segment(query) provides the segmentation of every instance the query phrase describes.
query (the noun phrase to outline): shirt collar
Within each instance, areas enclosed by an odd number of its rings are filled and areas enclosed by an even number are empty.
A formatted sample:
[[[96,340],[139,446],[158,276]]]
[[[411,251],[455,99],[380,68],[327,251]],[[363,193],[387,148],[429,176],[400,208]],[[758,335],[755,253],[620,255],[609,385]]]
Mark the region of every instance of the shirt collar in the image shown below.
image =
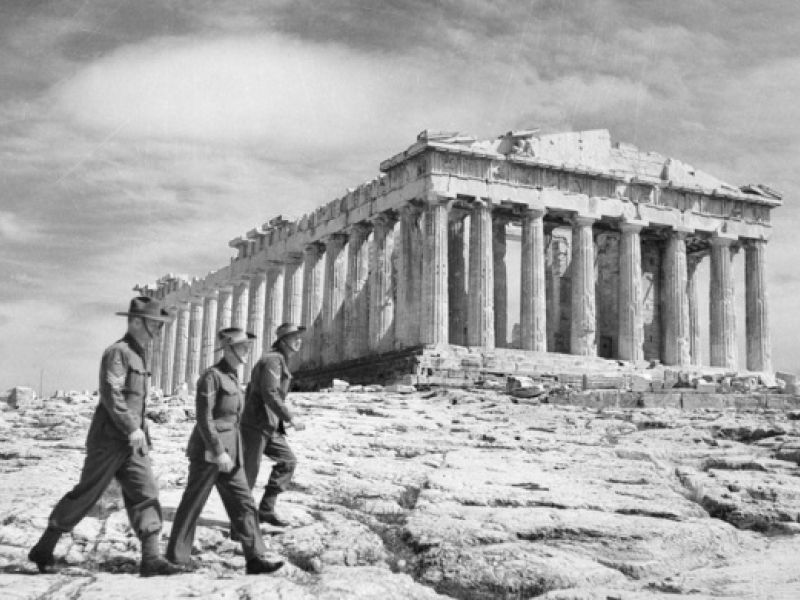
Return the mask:
[[[122,340],[128,344],[138,355],[144,359],[146,354],[145,348],[141,346],[137,340],[129,333],[126,333]]]
[[[219,362],[215,365],[218,370],[222,372],[230,375],[234,377],[238,377],[237,369],[233,367],[223,358],[218,361]]]

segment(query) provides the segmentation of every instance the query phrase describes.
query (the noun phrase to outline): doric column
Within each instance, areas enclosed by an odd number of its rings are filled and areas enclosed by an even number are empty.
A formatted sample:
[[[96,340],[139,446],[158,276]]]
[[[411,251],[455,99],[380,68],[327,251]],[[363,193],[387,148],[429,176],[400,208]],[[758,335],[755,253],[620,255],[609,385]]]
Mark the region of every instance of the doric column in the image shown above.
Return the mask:
[[[734,279],[732,269],[732,261],[735,250],[733,245],[736,240],[732,237],[716,235],[711,238],[710,316],[711,366],[726,367],[734,370],[737,366]]]
[[[186,381],[190,390],[194,390],[199,376],[200,360],[200,355],[202,340],[203,318],[203,298],[192,298],[191,303],[188,336],[188,344],[186,364]]]
[[[450,208],[448,215],[448,304],[449,308],[448,323],[448,337],[450,343],[458,345],[466,345],[469,313],[469,284],[468,275],[469,253],[469,240],[468,233],[471,220],[468,212],[460,208]]]
[[[190,307],[188,303],[182,302],[178,305],[176,328],[175,355],[173,366],[173,389],[175,389],[186,381],[187,355],[189,339],[189,317]]]
[[[219,289],[218,294],[218,299],[217,318],[215,335],[219,330],[230,327],[232,322],[233,292],[233,287],[226,286]],[[216,348],[216,338],[215,336],[213,344]],[[216,361],[212,357],[212,362]]]
[[[494,329],[494,291],[492,245],[492,219],[490,202],[478,198],[474,203],[474,208],[471,215],[470,230],[469,269],[468,345],[489,348],[495,348]]]
[[[547,351],[547,320],[545,274],[545,254],[543,221],[544,211],[536,209],[524,211],[522,219],[521,268],[520,306],[520,325],[521,345],[523,349],[537,351]]]
[[[216,337],[216,329],[218,317],[218,302],[219,292],[215,290],[208,293],[204,301],[204,308],[200,362],[200,370],[203,371],[211,366],[214,362],[214,352]]]
[[[619,283],[619,311],[618,355],[621,360],[640,361],[644,359],[644,329],[642,309],[642,270],[641,239],[640,232],[646,223],[638,221],[621,223],[620,227],[621,233],[619,255],[620,266]]]
[[[395,218],[387,213],[381,213],[372,219],[373,233],[370,255],[370,273],[369,296],[370,302],[369,325],[369,348],[374,352],[384,352],[392,349],[394,345],[394,290],[392,257],[394,241],[394,230]]]
[[[345,339],[344,348],[345,357],[349,359],[357,358],[367,354],[369,346],[369,316],[368,287],[370,246],[368,239],[371,229],[367,223],[357,223],[348,228],[347,256],[348,260],[346,293],[345,300],[345,330],[347,334]]]
[[[163,347],[161,361],[161,379],[160,384],[165,396],[171,395],[174,391],[173,382],[173,373],[176,342],[176,319],[174,319],[166,323],[163,329],[164,346]]]
[[[422,243],[421,218],[420,208],[408,202],[400,210],[400,224],[395,246],[395,253],[398,258],[397,265],[395,347],[399,349],[419,345],[420,341],[420,324],[419,320],[421,295]]]
[[[265,308],[266,273],[263,269],[251,275],[249,283],[248,306],[248,317],[246,331],[256,335],[243,375],[242,381],[245,383],[249,382],[250,376],[253,368],[255,364],[261,356],[262,348]]]
[[[663,361],[665,365],[687,365],[691,363],[690,342],[690,328],[687,290],[687,276],[686,241],[687,231],[679,230],[672,230],[669,235],[666,246],[662,266],[663,279],[664,283],[662,290],[663,307],[664,311],[662,317],[664,337],[664,350]]]
[[[596,316],[595,295],[594,246],[592,226],[597,218],[579,215],[573,219],[572,238],[571,309],[570,354],[592,356],[596,355]]]
[[[562,313],[568,312],[569,302],[563,302],[562,278],[566,272],[570,262],[569,242],[566,236],[549,227],[550,231],[546,231],[547,249],[546,253],[547,287],[546,293],[547,303],[546,315],[547,347],[549,352],[565,352],[569,351],[567,335],[568,331],[562,332]]]
[[[305,246],[303,271],[304,275],[302,314],[302,322],[308,329],[302,349],[304,366],[308,368],[319,366],[321,346],[321,314],[324,280],[324,263],[322,259],[325,249],[323,244],[316,242]]]
[[[231,325],[229,326],[247,329],[247,322],[249,298],[249,282],[245,280],[234,285],[233,290],[232,306]]]
[[[163,353],[164,339],[164,328],[162,327],[154,337],[152,341],[152,352],[150,362],[151,381],[150,384],[151,389],[161,389],[161,358]]]
[[[689,338],[691,365],[702,365],[699,317],[697,268],[702,261],[703,255],[699,253],[687,254],[687,284],[686,289],[689,318]]]
[[[290,253],[286,259],[284,279],[283,322],[287,322],[297,324],[303,324],[303,311],[304,259],[304,255],[300,253]]]
[[[344,323],[343,306],[346,290],[348,259],[347,253],[343,251],[348,237],[340,232],[329,236],[325,241],[326,246],[325,259],[325,280],[322,311],[323,345],[322,361],[326,364],[339,362],[343,359],[342,350],[344,343]]]
[[[276,339],[276,329],[284,322],[283,313],[284,308],[285,278],[286,264],[276,261],[268,261],[266,269],[265,309],[264,314],[262,354],[269,352]],[[299,318],[294,322],[299,324]],[[302,300],[300,306],[302,307]]]
[[[506,259],[506,233],[507,217],[500,215],[495,215],[492,222],[492,245],[494,296],[494,326],[495,346],[500,347],[508,347],[508,293]]]
[[[752,371],[772,372],[770,330],[769,332],[765,264],[766,240],[760,240],[752,239],[747,241],[745,248],[745,293],[746,315],[746,347],[747,369]]]
[[[420,332],[423,344],[448,344],[448,212],[447,199],[435,196],[426,199],[424,211],[424,228],[422,278],[422,303]]]

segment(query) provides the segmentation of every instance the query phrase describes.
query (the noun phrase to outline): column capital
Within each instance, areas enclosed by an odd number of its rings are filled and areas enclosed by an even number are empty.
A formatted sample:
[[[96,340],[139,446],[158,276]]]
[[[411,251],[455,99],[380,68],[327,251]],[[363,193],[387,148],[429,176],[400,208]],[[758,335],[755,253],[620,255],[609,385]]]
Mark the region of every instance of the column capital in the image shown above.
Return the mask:
[[[521,211],[521,215],[525,218],[543,218],[547,211],[545,207],[540,207],[525,205]]]
[[[742,238],[740,240],[745,247],[749,247],[766,246],[769,241],[764,238]]]
[[[649,225],[649,222],[645,220],[631,219],[627,219],[619,222],[620,231],[627,233],[639,233],[643,229]]]
[[[397,220],[396,215],[388,211],[384,211],[370,216],[369,220],[373,227],[373,228],[377,228],[384,227],[384,228],[391,227]]]
[[[411,201],[404,204],[397,209],[401,215],[415,215],[421,213],[421,207],[417,204]]]
[[[219,295],[219,289],[217,288],[207,289],[203,294],[203,298],[217,298]]]
[[[577,214],[572,217],[572,224],[580,226],[590,226],[599,220],[599,216],[593,215],[589,215]]]
[[[691,234],[695,233],[696,229],[680,224],[676,224],[671,226],[669,231],[672,236],[677,237],[681,239],[685,239],[687,237]]]
[[[738,241],[738,236],[731,234],[723,232],[717,232],[710,238],[710,242],[712,246],[722,246],[727,247],[732,245]]]
[[[290,252],[287,253],[283,262],[290,264],[301,264],[303,260],[303,252]]]
[[[303,249],[303,256],[318,256],[324,249],[324,244],[320,241],[315,241],[306,245]]]
[[[326,246],[336,247],[341,248],[345,245],[348,237],[346,233],[341,232],[337,232],[328,235],[323,238],[323,240]]]
[[[451,194],[443,194],[433,191],[429,191],[421,197],[419,199],[423,205],[428,205],[432,206],[437,205],[443,205],[449,210],[456,200],[456,196]]]
[[[265,262],[265,272],[269,273],[274,271],[283,269],[285,267],[286,261],[278,260],[274,259],[270,259]]]

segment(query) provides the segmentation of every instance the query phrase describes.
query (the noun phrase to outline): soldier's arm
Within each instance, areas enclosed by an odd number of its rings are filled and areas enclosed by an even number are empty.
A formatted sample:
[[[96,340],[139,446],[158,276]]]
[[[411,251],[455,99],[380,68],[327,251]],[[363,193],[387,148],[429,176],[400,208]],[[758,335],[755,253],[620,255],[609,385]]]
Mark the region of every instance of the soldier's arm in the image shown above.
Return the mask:
[[[128,436],[139,428],[137,416],[133,415],[128,409],[127,400],[123,391],[128,373],[128,359],[124,351],[119,346],[111,349],[104,354],[101,362],[100,391],[100,402],[106,410],[115,426]]]
[[[271,410],[278,415],[280,419],[286,422],[291,422],[293,417],[291,412],[281,396],[281,381],[282,367],[280,361],[268,357],[264,362],[261,379],[261,395],[267,409]]]
[[[214,456],[219,456],[226,451],[220,439],[215,427],[214,422],[213,410],[215,405],[218,387],[216,378],[211,371],[207,371],[198,382],[196,394],[196,417],[198,430],[207,450],[213,452]]]

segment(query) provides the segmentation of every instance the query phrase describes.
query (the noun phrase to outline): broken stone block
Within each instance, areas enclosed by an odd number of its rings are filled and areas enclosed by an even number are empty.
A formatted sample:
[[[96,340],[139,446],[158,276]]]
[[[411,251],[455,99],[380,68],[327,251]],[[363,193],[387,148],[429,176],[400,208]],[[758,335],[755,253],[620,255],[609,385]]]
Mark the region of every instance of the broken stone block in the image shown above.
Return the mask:
[[[23,386],[16,386],[10,390],[8,397],[8,405],[12,408],[18,409],[30,407],[34,405],[36,398],[36,394],[32,388]]]
[[[630,387],[631,391],[636,392],[646,392],[651,390],[650,384],[652,383],[652,377],[648,374],[635,374],[630,376]]]
[[[713,382],[709,382],[704,380],[698,380],[696,384],[695,388],[698,392],[707,393],[717,393],[717,384]]]
[[[401,384],[392,384],[384,388],[386,392],[391,392],[403,394],[408,394],[413,393],[417,390],[414,386]]]
[[[347,391],[350,387],[349,382],[339,379],[333,379],[331,386],[331,391],[336,392],[343,392]]]
[[[546,392],[546,388],[542,383],[536,382],[531,377],[521,376],[511,376],[507,378],[506,387],[506,392],[517,398],[531,398],[539,396]]]

